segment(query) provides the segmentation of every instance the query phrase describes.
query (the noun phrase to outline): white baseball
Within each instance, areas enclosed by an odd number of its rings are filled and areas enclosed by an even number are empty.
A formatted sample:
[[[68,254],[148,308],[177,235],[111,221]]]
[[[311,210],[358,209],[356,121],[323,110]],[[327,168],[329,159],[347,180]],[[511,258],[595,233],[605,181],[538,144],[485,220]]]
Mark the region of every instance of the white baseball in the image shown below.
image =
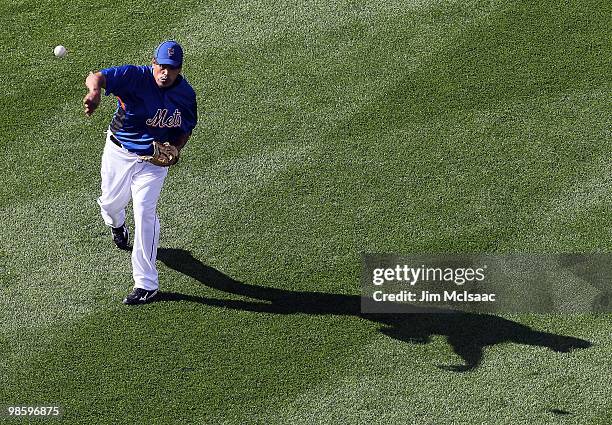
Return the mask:
[[[53,52],[56,57],[63,58],[67,53],[67,52],[66,48],[62,45],[57,45],[53,50]]]

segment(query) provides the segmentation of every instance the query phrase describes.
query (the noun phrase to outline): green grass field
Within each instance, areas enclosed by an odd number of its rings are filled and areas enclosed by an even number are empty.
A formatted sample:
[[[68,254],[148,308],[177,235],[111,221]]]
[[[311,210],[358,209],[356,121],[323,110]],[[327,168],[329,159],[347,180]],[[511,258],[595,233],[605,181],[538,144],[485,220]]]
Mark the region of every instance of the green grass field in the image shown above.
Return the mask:
[[[112,5],[84,0],[0,0],[2,155],[0,198],[0,406],[58,404],[65,409],[65,423],[356,424],[506,424],[523,423],[612,424],[612,318],[611,314],[470,316],[467,320],[427,315],[379,320],[359,313],[361,252],[417,253],[612,252],[611,5],[606,1],[438,0],[247,2],[190,0],[162,3],[129,0]],[[179,165],[171,169],[158,208],[162,227],[158,264],[163,301],[131,309],[120,303],[132,284],[129,254],[115,249],[98,213],[99,167],[105,131],[116,103],[109,96],[91,119],[81,112],[87,72],[123,63],[148,64],[155,46],[166,38],[176,38],[185,48],[184,73],[198,93],[200,121]],[[543,334],[587,341],[593,346],[565,353],[549,348]],[[55,59],[51,50],[59,43],[69,48],[67,58]],[[456,370],[474,360],[469,372]]]

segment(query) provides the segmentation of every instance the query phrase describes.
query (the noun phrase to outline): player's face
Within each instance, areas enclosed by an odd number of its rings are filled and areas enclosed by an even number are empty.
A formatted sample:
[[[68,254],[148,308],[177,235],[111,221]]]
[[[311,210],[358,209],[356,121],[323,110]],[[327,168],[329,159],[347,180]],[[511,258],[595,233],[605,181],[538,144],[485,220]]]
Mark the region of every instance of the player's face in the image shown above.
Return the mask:
[[[153,75],[158,87],[163,88],[169,87],[173,84],[180,73],[182,68],[173,67],[169,65],[163,65],[157,64],[153,59]]]

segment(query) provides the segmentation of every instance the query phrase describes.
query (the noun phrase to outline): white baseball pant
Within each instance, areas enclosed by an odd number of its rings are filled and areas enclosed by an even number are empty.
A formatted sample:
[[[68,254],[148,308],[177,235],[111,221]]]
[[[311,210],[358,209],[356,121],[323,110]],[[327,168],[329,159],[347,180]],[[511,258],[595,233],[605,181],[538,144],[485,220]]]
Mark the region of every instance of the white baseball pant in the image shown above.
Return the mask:
[[[159,220],[156,214],[156,208],[164,180],[168,172],[168,168],[157,166],[142,160],[135,154],[114,144],[110,139],[110,132],[108,132],[102,158],[101,171],[101,195],[98,199],[102,217],[107,226],[118,227],[124,224],[126,215],[125,209],[131,198],[133,203],[134,219],[132,261],[134,287],[149,290],[154,290],[159,288],[156,260],[160,228]]]

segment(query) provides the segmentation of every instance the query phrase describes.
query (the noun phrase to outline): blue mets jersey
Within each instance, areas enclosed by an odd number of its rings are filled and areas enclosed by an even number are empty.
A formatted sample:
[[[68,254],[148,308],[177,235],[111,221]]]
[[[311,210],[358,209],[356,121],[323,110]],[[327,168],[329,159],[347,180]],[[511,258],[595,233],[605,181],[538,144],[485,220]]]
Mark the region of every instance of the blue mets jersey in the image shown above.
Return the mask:
[[[180,74],[173,86],[166,88],[158,88],[153,75],[152,66],[123,65],[118,67],[113,67],[100,70],[106,80],[106,88],[105,95],[113,94],[117,97],[118,105],[109,127],[110,130],[126,149],[137,154],[148,155],[152,153],[152,141],[164,142],[173,140],[178,134],[191,132],[197,124],[197,109],[195,92],[189,83]]]

